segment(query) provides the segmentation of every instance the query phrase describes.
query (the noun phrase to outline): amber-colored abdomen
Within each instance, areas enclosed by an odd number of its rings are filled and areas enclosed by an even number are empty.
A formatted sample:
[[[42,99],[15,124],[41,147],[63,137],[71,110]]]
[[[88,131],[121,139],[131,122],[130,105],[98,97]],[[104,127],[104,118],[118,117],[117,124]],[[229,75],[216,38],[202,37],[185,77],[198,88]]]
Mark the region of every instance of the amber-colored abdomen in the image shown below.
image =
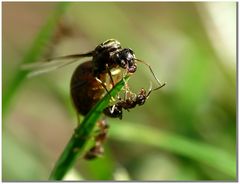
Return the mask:
[[[78,66],[74,72],[72,76],[70,90],[73,103],[78,113],[83,114],[81,115],[86,115],[97,102],[103,97],[106,92],[105,90],[100,83],[96,80],[94,75],[93,74],[93,66],[92,61],[88,61]],[[99,78],[102,82],[106,82],[106,74],[101,74],[100,73]]]

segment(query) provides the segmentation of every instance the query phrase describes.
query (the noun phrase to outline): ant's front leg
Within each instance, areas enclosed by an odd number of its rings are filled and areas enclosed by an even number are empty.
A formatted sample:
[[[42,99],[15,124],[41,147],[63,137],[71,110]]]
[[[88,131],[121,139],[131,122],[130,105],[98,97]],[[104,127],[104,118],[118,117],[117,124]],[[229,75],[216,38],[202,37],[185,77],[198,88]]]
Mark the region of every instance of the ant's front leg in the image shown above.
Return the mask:
[[[115,74],[112,74],[108,65],[109,64],[106,64],[106,68],[108,75],[110,79],[111,84],[111,88],[113,88],[115,85],[115,81],[114,83],[113,76]],[[117,95],[117,100],[121,100],[119,93],[119,91]],[[122,78],[124,79],[123,76]]]
[[[110,80],[113,88],[115,85],[111,72],[109,67],[107,63],[106,65],[106,69],[110,78]]]
[[[95,77],[95,80],[100,83],[102,87],[106,90],[107,94],[111,97],[111,100],[115,101],[115,99],[109,92],[105,83],[101,81],[98,77]]]

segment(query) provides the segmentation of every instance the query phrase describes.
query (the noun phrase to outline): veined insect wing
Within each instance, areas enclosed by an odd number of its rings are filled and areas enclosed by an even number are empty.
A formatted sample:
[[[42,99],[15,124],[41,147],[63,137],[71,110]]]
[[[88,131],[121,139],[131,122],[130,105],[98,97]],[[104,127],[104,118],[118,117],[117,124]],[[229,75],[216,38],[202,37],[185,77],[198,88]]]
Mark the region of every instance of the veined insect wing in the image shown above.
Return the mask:
[[[51,58],[44,61],[43,61],[32,63],[22,65],[21,68],[23,70],[28,70],[30,71],[27,76],[30,77],[36,76],[37,75],[55,70],[60,68],[78,61],[80,59],[87,57],[92,57],[93,53],[93,51],[90,51],[90,52],[82,54],[76,54],[63,56]]]

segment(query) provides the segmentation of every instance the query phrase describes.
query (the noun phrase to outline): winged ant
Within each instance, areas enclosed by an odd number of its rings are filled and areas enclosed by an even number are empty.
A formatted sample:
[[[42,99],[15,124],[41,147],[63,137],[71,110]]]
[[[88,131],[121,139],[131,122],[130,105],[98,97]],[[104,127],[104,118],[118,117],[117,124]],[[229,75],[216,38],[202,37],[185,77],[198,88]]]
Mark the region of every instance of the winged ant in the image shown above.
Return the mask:
[[[159,89],[165,85],[160,83],[149,65],[143,61],[136,58],[134,52],[129,48],[122,48],[121,44],[116,39],[110,39],[98,45],[94,50],[81,54],[76,54],[57,57],[47,59],[45,63],[43,62],[28,64],[22,67],[26,70],[32,70],[28,76],[32,76],[51,71],[60,68],[84,58],[92,57],[91,59],[77,66],[72,76],[70,84],[70,92],[72,101],[77,113],[77,114],[86,115],[99,100],[118,82],[122,79],[123,74],[130,75],[134,73],[137,69],[137,61],[148,66],[153,76],[159,85],[155,90]],[[122,118],[122,109],[127,110],[133,108],[137,105],[143,105],[153,89],[147,93],[143,88],[140,92],[136,97],[133,98],[133,94],[125,100],[121,100],[114,105],[107,107],[104,111],[105,116]],[[108,126],[102,121],[98,125],[100,132],[95,138],[95,146],[93,146],[85,156],[86,159],[92,159],[103,153],[102,144],[106,138]]]

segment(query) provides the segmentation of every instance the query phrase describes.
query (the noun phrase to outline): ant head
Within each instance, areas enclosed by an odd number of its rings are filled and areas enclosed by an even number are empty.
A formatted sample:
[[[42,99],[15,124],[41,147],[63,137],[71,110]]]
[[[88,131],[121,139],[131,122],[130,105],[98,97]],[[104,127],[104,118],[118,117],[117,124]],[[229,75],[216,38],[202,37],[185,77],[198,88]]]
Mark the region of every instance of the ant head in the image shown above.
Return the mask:
[[[148,94],[145,89],[142,88],[137,96],[135,102],[136,100],[136,104],[141,105],[143,105],[150,95],[152,91],[154,91],[158,90],[167,84],[165,83],[161,84],[159,87],[152,89],[152,83],[150,83],[150,88],[148,92]]]
[[[143,105],[148,97],[147,93],[146,95],[146,90],[142,88],[140,91],[141,92],[137,95],[136,99],[136,103],[139,105]]]
[[[134,53],[131,49],[127,48],[123,48],[125,49],[122,49],[113,56],[116,63],[121,67],[125,69],[130,73],[134,73],[136,71],[137,67],[135,61],[135,57]]]

